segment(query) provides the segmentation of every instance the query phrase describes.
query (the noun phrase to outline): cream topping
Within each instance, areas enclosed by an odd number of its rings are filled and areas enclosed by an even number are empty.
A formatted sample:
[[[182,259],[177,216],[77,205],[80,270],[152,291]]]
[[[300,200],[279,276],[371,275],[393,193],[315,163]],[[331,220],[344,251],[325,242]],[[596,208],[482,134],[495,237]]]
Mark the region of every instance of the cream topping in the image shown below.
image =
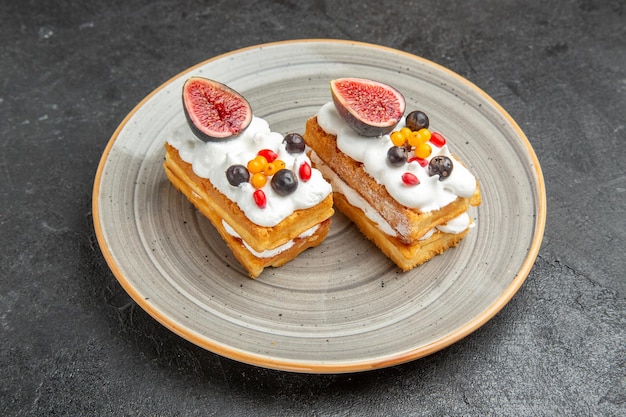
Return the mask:
[[[397,233],[371,205],[357,192],[346,184],[335,172],[322,161],[316,153],[311,151],[311,159],[317,167],[330,182],[333,188],[333,192],[341,193],[351,205],[360,209],[370,221],[372,221],[384,233],[390,236],[397,236]],[[431,229],[423,236],[418,240],[425,240],[431,237],[435,232],[439,231],[451,234],[457,234],[462,232],[473,225],[470,220],[469,212],[465,212],[444,224]]]
[[[265,208],[258,207],[253,198],[254,187],[248,182],[235,187],[228,182],[225,172],[230,165],[237,164],[246,165],[248,161],[254,158],[260,149],[270,149],[278,154],[278,158],[284,161],[287,167],[297,173],[300,166],[303,162],[311,163],[306,153],[290,154],[286,151],[282,134],[270,131],[268,123],[263,119],[254,116],[251,125],[239,136],[229,140],[203,142],[196,138],[186,124],[178,127],[171,134],[168,143],[179,151],[181,158],[186,162],[191,164],[195,174],[203,178],[209,179],[216,188],[239,206],[239,207],[252,222],[260,226],[273,227],[297,210],[310,208],[318,204],[326,198],[333,189],[324,179],[318,170],[313,169],[311,177],[307,182],[299,179],[297,189],[289,196],[281,196],[273,190],[268,179],[267,183],[262,189],[267,197],[267,204]]]
[[[295,240],[291,240],[273,249],[266,250],[261,252],[256,251],[244,240],[241,237],[226,221],[222,220],[222,224],[225,229],[227,233],[236,238],[240,239],[247,250],[251,252],[255,257],[260,258],[270,258],[275,256],[291,248],[295,244]],[[320,225],[315,225],[298,236],[297,238],[306,238],[312,236],[316,232]]]
[[[474,194],[476,187],[476,179],[467,169],[450,154],[448,146],[438,147],[431,144],[432,154],[427,158],[428,162],[435,156],[441,155],[449,157],[453,163],[453,169],[449,177],[439,182],[439,176],[430,176],[427,167],[420,166],[418,162],[407,163],[399,167],[394,167],[387,163],[387,151],[393,144],[388,134],[377,137],[363,137],[357,133],[345,123],[337,111],[333,103],[329,102],[320,109],[317,115],[318,124],[326,132],[337,136],[337,145],[339,149],[353,159],[362,163],[365,171],[386,188],[390,195],[402,205],[425,212],[439,209],[453,202],[458,197],[469,197]],[[401,178],[405,172],[410,172],[417,176],[421,184],[414,186],[408,186],[404,184]],[[405,126],[404,117],[395,129],[397,130]]]

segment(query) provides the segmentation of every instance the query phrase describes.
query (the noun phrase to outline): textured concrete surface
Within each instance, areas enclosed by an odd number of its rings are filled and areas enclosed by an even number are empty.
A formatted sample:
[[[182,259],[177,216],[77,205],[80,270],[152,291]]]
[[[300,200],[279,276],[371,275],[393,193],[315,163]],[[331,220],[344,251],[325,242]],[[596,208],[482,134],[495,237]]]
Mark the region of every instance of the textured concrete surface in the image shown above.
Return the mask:
[[[264,2],[167,0],[81,2],[60,0],[54,2],[0,0],[0,415],[318,416],[525,415],[626,415],[626,212],[626,6],[621,0],[461,1],[268,1]],[[545,175],[549,210],[544,243],[530,276],[517,295],[496,317],[470,336],[439,353],[405,365],[354,375],[303,375],[267,370],[234,362],[201,349],[172,334],[135,305],[113,277],[96,245],[91,214],[91,191],[97,164],[107,141],[126,114],[153,89],[185,68],[223,52],[264,42],[311,37],[350,39],[386,45],[423,56],[467,77],[498,101],[522,127],[538,154]]]

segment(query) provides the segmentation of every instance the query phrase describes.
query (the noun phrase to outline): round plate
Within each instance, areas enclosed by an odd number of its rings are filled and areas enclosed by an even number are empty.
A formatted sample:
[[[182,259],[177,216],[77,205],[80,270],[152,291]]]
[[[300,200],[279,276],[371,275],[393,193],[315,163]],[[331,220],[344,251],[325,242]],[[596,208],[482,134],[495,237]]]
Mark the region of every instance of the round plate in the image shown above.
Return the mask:
[[[360,371],[400,364],[435,352],[470,334],[494,316],[514,295],[528,275],[540,247],[546,216],[545,188],[538,161],[526,137],[509,115],[490,97],[464,78],[423,58],[389,48],[364,43],[330,40],[301,40],[260,45],[228,53],[194,66],[166,82],[140,102],[115,131],[102,157],[95,180],[93,203],[95,230],[106,261],[125,290],[144,309],[166,327],[199,346],[232,359],[264,367],[301,372],[332,373]],[[247,98],[257,116],[265,118],[275,132],[303,132],[305,121],[330,99],[329,81],[334,78],[356,76],[378,80],[395,86],[406,96],[408,109],[423,109],[430,117],[431,127],[447,137],[453,151],[476,175],[481,185],[483,204],[470,212],[477,224],[459,246],[404,274],[341,215],[335,214],[329,236],[319,247],[308,250],[282,268],[269,268],[256,280],[249,279],[214,229],[168,181],[163,170],[164,142],[186,123],[181,104],[181,84],[191,75],[200,75],[229,85]]]

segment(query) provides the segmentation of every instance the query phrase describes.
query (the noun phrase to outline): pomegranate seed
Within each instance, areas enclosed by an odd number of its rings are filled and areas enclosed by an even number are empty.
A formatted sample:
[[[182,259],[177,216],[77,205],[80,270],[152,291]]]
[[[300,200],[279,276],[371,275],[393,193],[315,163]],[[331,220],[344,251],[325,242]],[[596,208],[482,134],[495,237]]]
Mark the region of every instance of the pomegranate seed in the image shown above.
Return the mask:
[[[263,209],[266,207],[266,202],[267,202],[265,193],[260,189],[258,189],[254,191],[253,196],[254,200],[258,207],[259,207]]]
[[[418,178],[413,174],[409,172],[407,172],[402,175],[402,180],[406,185],[415,186],[413,185],[418,185],[420,182]]]
[[[265,157],[266,161],[270,163],[274,161],[278,156],[275,152],[269,149],[262,149],[256,154]]]
[[[409,163],[414,162],[414,161],[419,163],[420,166],[425,167],[429,164],[428,160],[422,158],[416,157],[414,157],[408,160]]]
[[[430,141],[433,145],[438,147],[442,147],[446,144],[446,140],[440,133],[436,132],[432,132],[431,135]]]
[[[302,180],[306,182],[307,181],[311,178],[312,172],[311,167],[305,160],[300,166],[299,171],[299,175]]]

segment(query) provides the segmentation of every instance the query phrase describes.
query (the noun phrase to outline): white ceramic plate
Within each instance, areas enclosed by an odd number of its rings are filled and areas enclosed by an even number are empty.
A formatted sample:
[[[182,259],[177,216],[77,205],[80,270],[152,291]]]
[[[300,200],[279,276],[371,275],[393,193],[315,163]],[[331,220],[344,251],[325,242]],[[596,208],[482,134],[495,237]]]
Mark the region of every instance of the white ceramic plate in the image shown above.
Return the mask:
[[[375,45],[333,40],[307,40],[273,43],[243,49],[208,60],[172,78],[141,101],[116,130],[103,155],[96,175],[93,199],[95,229],[103,254],[119,282],[138,304],[169,329],[196,344],[224,356],[263,367],[302,372],[329,373],[361,371],[399,364],[433,353],[472,333],[498,312],[518,290],[534,263],[543,235],[546,214],[545,189],[537,158],[520,128],[496,102],[469,81],[437,64],[407,53]],[[175,128],[186,123],[180,102],[183,81],[195,74],[225,82],[248,98],[256,115],[266,118],[275,132],[303,132],[305,121],[330,99],[329,80],[353,75],[387,82],[405,93],[408,109],[419,108],[429,113],[432,128],[446,135],[454,153],[475,173],[481,184],[483,204],[470,212],[477,224],[460,245],[410,272],[402,273],[339,214],[335,216],[327,241],[280,268],[269,268],[256,280],[250,280],[212,227],[167,180],[162,167],[164,142]]]

